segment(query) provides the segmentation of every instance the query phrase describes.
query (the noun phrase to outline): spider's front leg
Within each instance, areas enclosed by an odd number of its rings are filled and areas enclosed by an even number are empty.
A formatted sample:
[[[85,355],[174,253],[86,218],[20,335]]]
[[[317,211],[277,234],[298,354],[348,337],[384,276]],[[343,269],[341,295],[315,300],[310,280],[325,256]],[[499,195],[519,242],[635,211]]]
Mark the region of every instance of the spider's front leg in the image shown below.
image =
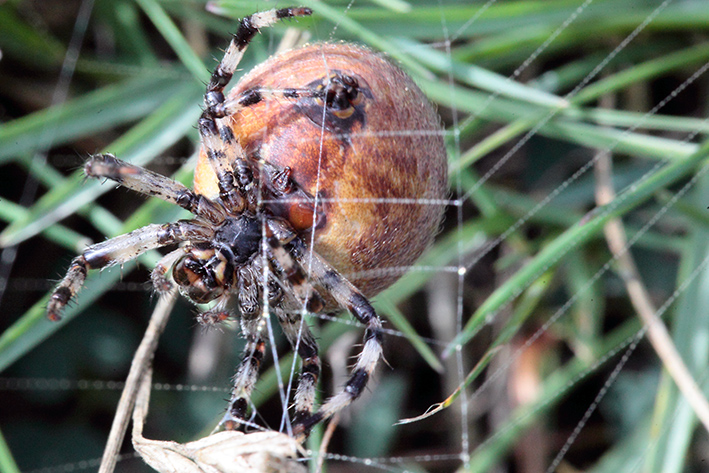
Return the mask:
[[[212,237],[213,231],[199,222],[190,220],[164,224],[152,224],[128,233],[88,247],[82,254],[73,260],[67,274],[57,287],[50,298],[47,308],[48,319],[56,321],[60,320],[62,312],[70,300],[74,298],[81,288],[86,278],[88,270],[102,268],[127,262],[150,250],[190,240],[197,241],[206,241]]]
[[[123,161],[110,154],[92,155],[85,165],[84,172],[89,177],[110,179],[127,188],[147,196],[155,196],[167,202],[177,205],[214,224],[218,224],[225,219],[224,209],[203,196],[197,194],[182,184],[167,177],[144,168]]]

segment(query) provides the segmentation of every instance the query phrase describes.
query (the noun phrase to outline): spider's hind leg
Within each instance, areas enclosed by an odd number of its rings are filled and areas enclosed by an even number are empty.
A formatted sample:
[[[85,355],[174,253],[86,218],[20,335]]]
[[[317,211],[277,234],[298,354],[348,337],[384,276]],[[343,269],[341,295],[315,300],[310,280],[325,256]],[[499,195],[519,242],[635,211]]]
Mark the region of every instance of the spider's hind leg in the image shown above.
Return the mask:
[[[318,353],[318,344],[299,312],[289,312],[279,309],[274,309],[284,333],[292,346],[302,360],[302,366],[294,399],[294,414],[293,423],[297,424],[312,415],[316,392],[316,388],[321,369],[320,359]]]
[[[293,429],[294,434],[298,437],[306,436],[314,425],[329,418],[349,405],[362,394],[379,360],[382,356],[382,323],[371,304],[363,294],[318,255],[314,253],[310,253],[304,243],[298,237],[283,246],[298,262],[300,266],[307,269],[310,280],[325,288],[328,292],[342,307],[346,308],[357,320],[365,325],[365,332],[363,338],[363,347],[351,372],[350,377],[342,391],[334,395],[325,401],[318,411],[297,421]]]

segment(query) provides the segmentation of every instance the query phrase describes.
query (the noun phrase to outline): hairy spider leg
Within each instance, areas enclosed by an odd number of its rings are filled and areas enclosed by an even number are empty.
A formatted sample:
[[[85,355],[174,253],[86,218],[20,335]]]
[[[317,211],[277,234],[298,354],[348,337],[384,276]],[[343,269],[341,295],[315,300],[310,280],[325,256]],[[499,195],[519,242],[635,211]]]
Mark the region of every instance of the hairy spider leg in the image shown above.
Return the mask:
[[[110,154],[98,154],[90,157],[84,168],[85,174],[90,177],[111,179],[122,186],[147,196],[155,196],[165,201],[179,206],[204,219],[213,224],[218,224],[224,221],[226,215],[222,208],[202,195],[196,194],[190,189],[175,180],[141,167],[123,161]]]
[[[294,424],[298,424],[312,415],[315,396],[315,389],[320,373],[320,359],[318,353],[318,346],[308,326],[302,319],[301,311],[286,311],[275,309],[277,316],[286,336],[294,350],[302,360],[302,367],[294,399]],[[304,304],[303,308],[312,313],[318,313],[324,308],[324,302],[320,295],[309,282],[306,274],[300,263],[283,246],[294,239],[301,241],[296,234],[277,221],[270,221],[266,233],[267,242],[270,248],[271,258],[279,273],[283,274],[299,302]]]
[[[247,341],[240,364],[233,379],[234,386],[228,408],[217,429],[235,430],[245,425],[252,391],[258,378],[258,374],[265,350],[265,342],[263,334],[264,319],[260,317],[254,318],[242,317],[242,331]],[[291,313],[272,307],[271,308],[276,314],[285,334],[293,348],[302,360],[302,367],[297,389],[294,398],[294,422],[298,423],[301,419],[307,418],[312,414],[315,396],[315,391],[320,372],[320,360],[318,354],[318,345],[307,325],[303,323],[300,313]]]
[[[285,277],[299,301],[304,302],[304,309],[312,313],[316,313],[322,310],[324,306],[324,302],[320,296],[309,282],[306,274],[301,266],[289,253],[282,244],[286,243],[280,239],[272,232],[271,228],[283,227],[281,224],[270,220],[271,226],[266,231],[266,240],[269,246],[273,262],[278,273],[282,273]],[[290,236],[286,239],[289,241],[297,237],[289,231],[287,231]],[[281,237],[285,232],[280,229]]]
[[[249,168],[244,163],[244,150],[238,142],[231,129],[209,114],[209,110],[204,111],[199,121],[199,131],[208,160],[218,179],[219,195],[224,206],[234,215],[242,213],[247,207],[248,202],[246,190],[254,180]],[[236,164],[238,169],[242,171],[240,176],[235,179],[233,163]]]
[[[214,231],[195,220],[188,220],[174,223],[158,224],[152,224],[133,231],[90,246],[80,255],[73,260],[65,277],[59,284],[50,298],[47,308],[48,317],[52,320],[60,320],[62,311],[69,302],[80,290],[86,278],[88,270],[102,268],[127,262],[150,250],[186,241],[209,241],[212,237]]]
[[[263,285],[258,283],[263,274],[263,265],[256,259],[253,264],[239,269],[237,301],[241,315],[241,328],[243,336],[247,339],[241,362],[233,379],[234,386],[227,410],[216,429],[223,429],[232,430],[244,427],[249,424],[247,419],[252,391],[257,380],[259,368],[264,355],[265,343],[263,333],[268,313],[262,310]],[[268,307],[275,307],[285,295],[271,272],[268,277]]]
[[[273,308],[283,330],[293,349],[303,361],[294,398],[294,415],[293,422],[297,424],[312,415],[317,385],[321,370],[321,362],[318,354],[319,348],[317,343],[308,326],[304,321],[300,312],[290,312],[277,308]]]
[[[228,409],[216,429],[223,428],[229,430],[239,430],[247,425],[246,417],[248,413],[251,394],[258,378],[259,369],[264,357],[266,342],[263,335],[265,319],[257,315],[256,317],[241,317],[242,332],[247,341],[243,353],[241,362],[233,378],[234,387]]]
[[[112,180],[126,187],[149,196],[156,196],[166,201],[180,206],[194,213],[199,217],[214,225],[218,225],[226,219],[227,211],[224,206],[192,191],[180,183],[162,175],[120,160],[109,154],[92,156],[85,166],[85,173],[91,177],[104,177]],[[162,258],[152,273],[153,284],[157,291],[161,292],[169,290],[172,286],[171,276],[167,275],[180,256],[187,254],[190,247],[185,247],[174,251]],[[220,297],[216,306],[212,309],[199,314],[197,319],[201,321],[224,319],[225,308],[230,297],[228,293]],[[202,239],[194,241],[207,241]]]
[[[289,100],[312,98],[323,99],[326,94],[325,90],[313,88],[293,88],[275,89],[259,87],[255,87],[244,91],[234,98],[227,98],[222,105],[223,109],[223,114],[219,113],[219,117],[235,115],[245,109],[266,100],[273,100],[281,98]]]
[[[253,182],[253,177],[245,158],[245,153],[228,126],[218,123],[234,111],[227,110],[224,90],[231,80],[248,45],[261,28],[267,27],[282,19],[309,15],[313,12],[307,8],[283,8],[257,13],[242,19],[222,59],[212,74],[204,97],[205,109],[199,121],[199,130],[208,160],[217,178],[221,200],[230,211],[238,214],[248,206],[250,210],[255,210],[256,201],[246,201],[248,191]],[[243,96],[244,100],[241,106],[253,105],[253,100],[258,99],[258,94]]]
[[[296,422],[293,428],[294,435],[298,437],[305,437],[314,425],[329,418],[349,405],[361,395],[378,362],[382,355],[382,323],[376,312],[367,299],[361,292],[316,253],[309,250],[299,238],[295,238],[283,246],[295,258],[301,267],[306,268],[311,280],[325,288],[341,306],[347,308],[354,317],[366,326],[363,338],[363,347],[353,368],[349,379],[341,392],[334,395],[325,401],[315,413]]]
[[[288,312],[280,309],[278,305],[286,295],[280,279],[275,277],[273,272],[269,272],[267,284],[270,310],[274,311],[289,341],[302,360],[303,364],[294,399],[295,405],[295,420],[311,415],[315,396],[315,388],[320,372],[320,362],[317,343],[307,325],[303,323],[299,312]],[[295,260],[286,252],[281,243],[269,229],[267,239],[269,246],[267,257],[275,270],[275,274],[285,275],[289,287],[292,287],[299,303],[304,303],[316,312],[323,308],[323,301],[310,285],[303,271]],[[249,397],[253,388],[262,357],[248,348],[234,378],[234,387],[228,408],[218,427],[228,429],[244,424],[248,408]],[[255,333],[254,321],[262,315],[259,310],[264,284],[260,284],[260,280],[263,276],[262,266],[257,263],[250,269],[241,269],[239,277],[238,303],[242,317],[242,331],[247,338]],[[289,235],[288,239],[293,238],[292,232],[275,224],[270,226],[281,235]],[[254,339],[252,346],[259,346]],[[262,328],[263,321],[262,317],[259,323]]]
[[[205,104],[208,108],[213,107],[218,111],[216,106],[224,102],[223,92],[225,87],[229,84],[243,56],[244,52],[253,38],[261,28],[270,26],[282,19],[303,16],[308,16],[312,14],[312,10],[308,8],[291,8],[275,9],[253,14],[242,19],[239,26],[230,43],[221,61],[212,73],[205,98]]]
[[[265,340],[262,334],[265,323],[260,310],[261,304],[261,287],[258,283],[261,265],[255,260],[254,265],[241,268],[238,273],[238,278],[237,304],[241,315],[240,322],[242,334],[247,341],[242,355],[242,359],[233,378],[233,386],[232,393],[227,410],[215,430],[223,428],[227,430],[235,430],[242,429],[248,424],[247,417],[251,393],[258,378],[258,374],[265,350]]]

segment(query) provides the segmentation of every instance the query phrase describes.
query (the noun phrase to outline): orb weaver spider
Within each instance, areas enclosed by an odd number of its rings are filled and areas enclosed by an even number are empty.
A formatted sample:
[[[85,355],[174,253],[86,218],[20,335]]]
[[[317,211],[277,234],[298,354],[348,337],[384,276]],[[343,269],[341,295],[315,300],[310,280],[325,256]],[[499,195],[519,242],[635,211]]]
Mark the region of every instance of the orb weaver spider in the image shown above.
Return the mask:
[[[166,292],[176,285],[185,297],[198,304],[213,303],[213,307],[197,316],[205,324],[229,317],[230,302],[238,308],[242,332],[247,341],[242,361],[236,373],[231,399],[219,427],[230,430],[245,426],[250,398],[265,351],[264,312],[274,313],[303,364],[294,397],[293,436],[305,436],[315,424],[329,418],[360,397],[382,354],[382,322],[367,298],[392,284],[399,276],[385,269],[410,265],[429,244],[440,223],[446,189],[446,157],[438,118],[425,97],[405,73],[370,50],[345,43],[324,43],[305,46],[271,59],[240,81],[231,93],[224,94],[251,39],[262,29],[282,19],[311,15],[308,8],[286,8],[257,13],[243,19],[209,82],[198,127],[202,148],[195,176],[194,190],[152,171],[126,163],[109,154],[91,156],[84,169],[87,176],[108,179],[146,196],[155,196],[190,211],[195,218],[164,224],[153,224],[91,246],[73,260],[68,271],[51,296],[48,306],[49,319],[60,320],[62,310],[78,294],[89,270],[125,263],[152,249],[175,245],[179,246],[161,259],[151,274],[157,292]],[[317,342],[302,318],[302,312],[320,313],[345,308],[365,327],[362,348],[343,389],[314,410],[315,389],[321,370]],[[379,276],[349,280],[341,272],[355,273],[380,269]]]

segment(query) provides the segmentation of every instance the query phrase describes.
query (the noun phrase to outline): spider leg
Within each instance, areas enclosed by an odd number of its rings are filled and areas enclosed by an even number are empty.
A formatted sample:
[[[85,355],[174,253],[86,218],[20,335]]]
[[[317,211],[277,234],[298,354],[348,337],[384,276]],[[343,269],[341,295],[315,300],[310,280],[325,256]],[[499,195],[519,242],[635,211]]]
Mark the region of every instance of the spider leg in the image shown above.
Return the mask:
[[[320,372],[320,359],[318,353],[318,345],[308,326],[303,320],[300,311],[287,311],[280,309],[281,295],[275,300],[271,301],[271,306],[278,318],[280,324],[293,349],[297,352],[302,361],[301,373],[294,398],[295,415],[293,420],[296,424],[312,414],[315,397],[315,391]],[[267,226],[266,239],[271,251],[270,261],[278,273],[284,275],[299,303],[304,303],[305,308],[310,312],[317,313],[324,307],[324,301],[308,281],[301,267],[284,248],[282,243],[276,234],[287,240],[292,238],[293,234],[282,230],[280,225],[275,224]],[[274,291],[270,289],[269,294]],[[282,288],[279,292],[283,294]]]
[[[242,360],[233,379],[234,386],[228,408],[217,429],[235,430],[245,425],[246,417],[248,412],[250,396],[258,377],[259,368],[265,352],[265,341],[263,335],[265,322],[259,309],[261,293],[257,278],[258,268],[243,268],[239,273],[238,307],[241,313],[241,325],[242,331],[247,341],[243,354]]]
[[[213,72],[207,88],[207,93],[205,97],[205,104],[210,107],[224,102],[223,92],[235,72],[247,46],[260,29],[272,25],[281,19],[311,15],[312,11],[308,8],[282,8],[253,14],[242,19],[236,33],[233,37],[221,61]]]
[[[167,177],[144,168],[123,161],[110,154],[100,154],[91,156],[85,165],[85,174],[90,177],[110,179],[127,188],[148,196],[155,196],[163,200],[177,205],[215,224],[222,222],[224,218],[224,211],[208,199],[195,193],[184,185]]]
[[[295,423],[293,433],[297,436],[305,436],[314,425],[329,418],[346,407],[361,395],[382,354],[382,322],[367,299],[362,293],[319,256],[315,252],[310,252],[300,238],[295,238],[283,246],[303,268],[307,268],[311,280],[325,288],[332,297],[343,307],[347,308],[354,317],[366,326],[363,338],[363,347],[353,368],[350,377],[343,390],[326,400],[317,412]]]
[[[167,274],[174,264],[181,256],[185,254],[184,248],[178,248],[161,258],[151,273],[151,279],[153,286],[158,293],[161,294],[167,293],[173,286],[171,279]]]
[[[234,386],[228,408],[218,427],[228,430],[236,430],[246,425],[246,417],[249,410],[249,403],[250,397],[257,380],[261,363],[264,357],[266,344],[263,334],[264,320],[259,317],[254,319],[242,319],[241,326],[247,342],[243,352],[242,360],[233,379]]]
[[[320,89],[309,88],[300,88],[274,89],[257,87],[245,90],[236,97],[232,98],[226,98],[222,105],[224,116],[232,115],[236,114],[249,107],[257,104],[263,101],[281,98],[289,99],[316,98],[321,99],[325,97],[325,91]]]
[[[308,281],[312,281],[326,289],[339,305],[348,309],[357,320],[366,325],[363,347],[347,383],[342,391],[326,400],[317,412],[302,416],[294,422],[293,433],[297,436],[305,436],[314,425],[330,417],[350,404],[361,395],[382,354],[382,324],[374,309],[364,295],[317,254],[309,251],[301,239],[280,221],[275,219],[268,221],[266,236],[274,258],[282,268],[295,293],[302,301],[308,301],[311,293],[317,294]],[[322,309],[322,303],[317,311]],[[303,270],[307,271],[308,278]]]
[[[302,361],[302,366],[297,388],[294,397],[294,408],[295,412],[293,422],[297,424],[312,414],[315,397],[316,386],[320,375],[320,359],[318,353],[318,344],[307,325],[303,320],[300,312],[288,312],[280,309],[274,308],[280,324],[293,349],[297,352]]]
[[[260,29],[271,25],[281,19],[309,15],[313,12],[307,8],[283,8],[254,14],[241,20],[239,27],[221,61],[212,74],[204,98],[206,107],[199,121],[199,130],[208,160],[217,177],[221,199],[226,206],[235,213],[240,213],[248,206],[253,207],[256,203],[247,200],[246,193],[253,184],[253,176],[244,158],[245,154],[230,128],[218,122],[229,114],[226,104],[224,90],[233,76],[248,44]],[[254,94],[245,96],[242,106],[248,106],[257,96]]]
[[[73,260],[66,275],[54,291],[49,301],[47,308],[48,317],[52,320],[60,320],[63,309],[82,287],[89,269],[97,269],[124,263],[133,259],[149,250],[189,240],[205,241],[209,239],[213,232],[199,223],[191,220],[164,224],[151,224],[123,235],[90,246],[80,255]]]
[[[292,288],[298,300],[304,302],[304,308],[309,312],[316,313],[322,310],[324,306],[324,302],[320,296],[308,281],[307,277],[300,264],[297,263],[283,245],[294,238],[295,234],[285,229],[278,223],[271,221],[266,230],[266,240],[270,248],[272,257],[271,260],[277,268],[277,272],[282,273]]]
[[[226,125],[221,124],[221,121],[210,115],[209,110],[204,111],[199,121],[199,131],[208,160],[217,177],[220,198],[224,205],[234,214],[239,214],[247,208],[246,190],[253,185],[253,177],[243,158],[245,154],[243,149],[236,139],[231,129]],[[239,171],[239,177],[235,178],[232,162],[236,164]],[[239,181],[239,188],[235,183]]]

